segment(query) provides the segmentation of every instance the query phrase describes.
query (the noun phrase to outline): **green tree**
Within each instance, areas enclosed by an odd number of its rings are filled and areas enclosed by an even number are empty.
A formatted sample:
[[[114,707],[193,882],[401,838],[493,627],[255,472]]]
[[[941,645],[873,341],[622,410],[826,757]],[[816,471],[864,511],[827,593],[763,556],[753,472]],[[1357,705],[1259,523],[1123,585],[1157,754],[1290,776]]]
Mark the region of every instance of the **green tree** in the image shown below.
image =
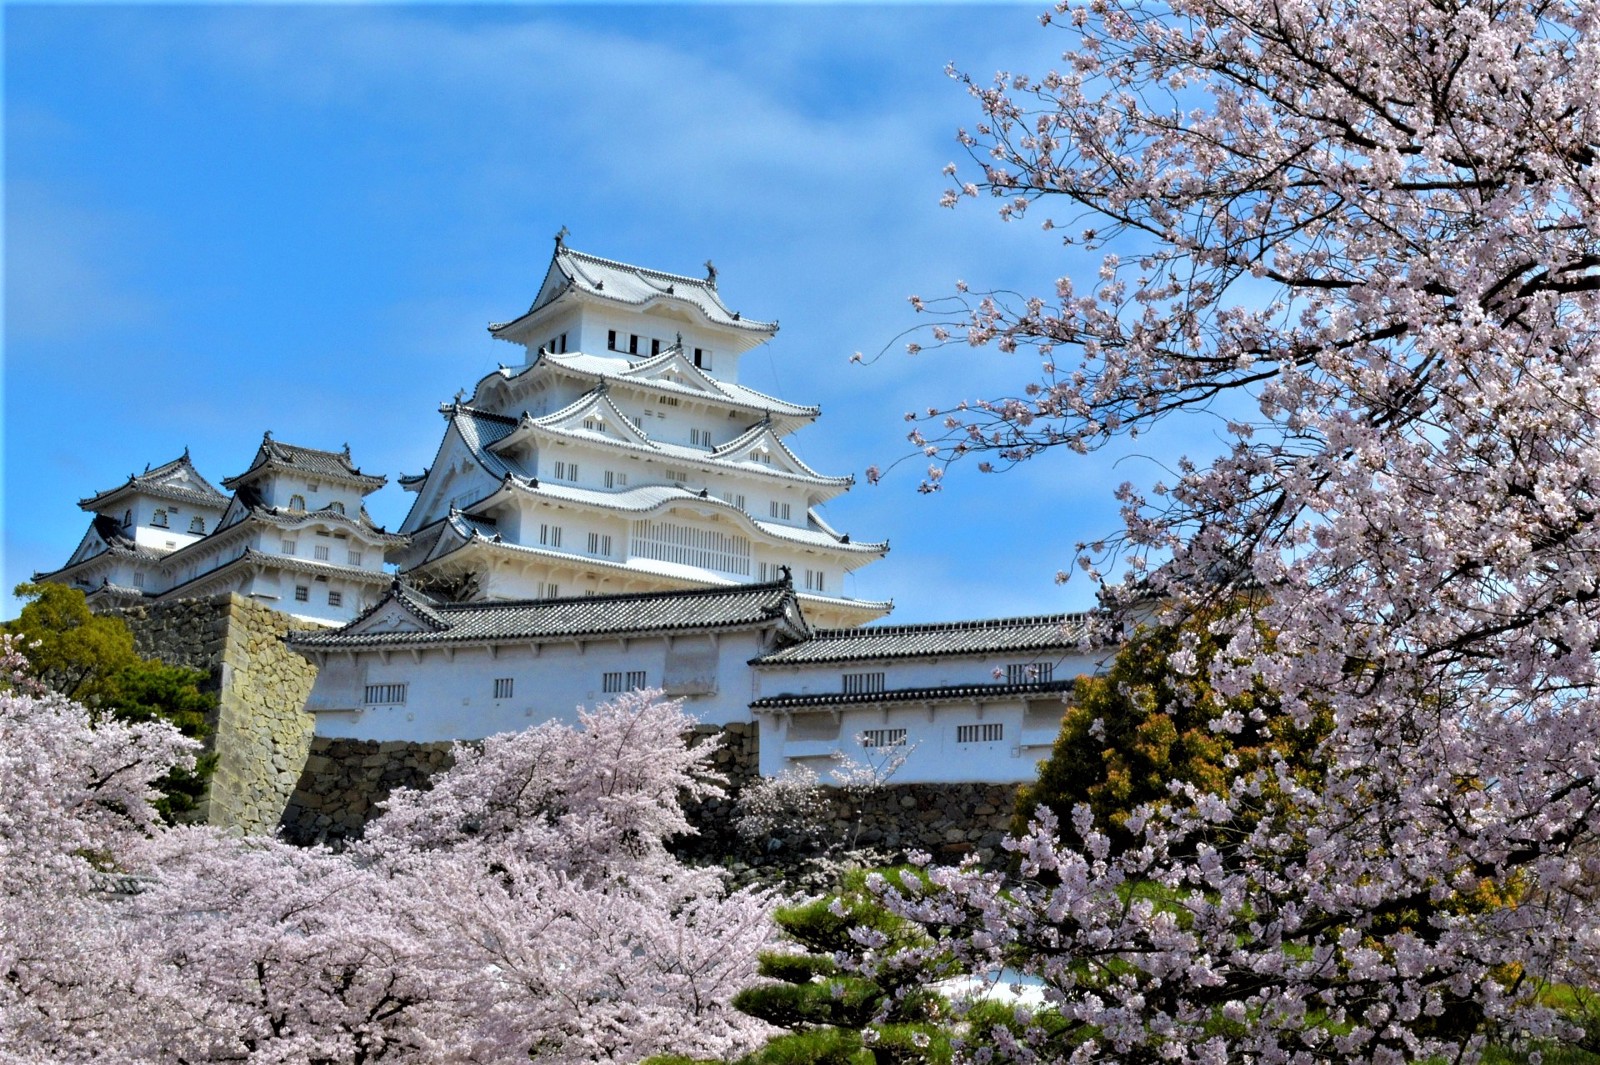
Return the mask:
[[[1282,759],[1297,770],[1312,766],[1317,742],[1327,729],[1323,720],[1301,730],[1277,710],[1274,694],[1259,687],[1228,699],[1217,698],[1206,665],[1225,649],[1210,627],[1224,612],[1215,609],[1195,614],[1179,625],[1140,628],[1118,653],[1108,673],[1079,679],[1050,756],[1040,764],[1036,781],[1020,790],[1012,829],[1021,834],[1041,804],[1067,824],[1076,805],[1087,803],[1097,828],[1107,833],[1119,851],[1135,841],[1126,824],[1138,806],[1170,800],[1172,782],[1192,784],[1205,793],[1222,793],[1236,776]],[[1195,668],[1183,672],[1174,667],[1173,657],[1184,651],[1191,653]],[[1226,713],[1242,723],[1237,732],[1213,728]]]
[[[202,743],[210,734],[217,698],[202,687],[208,680],[206,673],[137,656],[131,631],[120,618],[93,614],[82,591],[56,583],[26,583],[16,586],[15,595],[28,601],[15,620],[5,623],[0,629],[22,639],[32,674],[41,684],[119,721],[133,723],[161,720],[176,726],[186,737]],[[161,794],[154,806],[170,823],[194,813],[205,792],[216,765],[216,755],[209,753],[198,757],[194,769],[175,768],[157,783]]]
[[[20,637],[35,676],[49,688],[86,705],[95,706],[105,696],[111,676],[140,661],[130,630],[120,619],[93,614],[82,591],[62,584],[44,582],[17,584],[13,594],[27,602],[16,619],[4,623],[3,630]]]
[[[740,991],[733,999],[735,1008],[788,1031],[741,1061],[740,1065],[887,1065],[910,1062],[948,1063],[952,1058],[946,1003],[925,985],[944,976],[936,952],[926,965],[875,974],[871,979],[841,969],[835,958],[860,956],[864,946],[858,936],[881,937],[887,951],[933,944],[918,927],[889,913],[866,889],[867,872],[848,873],[840,894],[778,909],[775,919],[792,948],[760,955],[759,972],[771,982]]]

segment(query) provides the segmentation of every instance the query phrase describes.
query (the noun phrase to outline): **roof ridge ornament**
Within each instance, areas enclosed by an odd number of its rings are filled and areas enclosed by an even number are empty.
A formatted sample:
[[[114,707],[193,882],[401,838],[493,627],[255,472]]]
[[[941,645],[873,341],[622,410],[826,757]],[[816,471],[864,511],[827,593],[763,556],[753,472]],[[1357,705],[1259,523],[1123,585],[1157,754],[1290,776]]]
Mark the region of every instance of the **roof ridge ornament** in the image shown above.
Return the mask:
[[[570,235],[570,231],[567,226],[563,224],[554,236],[554,242],[557,249],[561,249],[565,247],[565,238]]]
[[[715,288],[717,280],[718,272],[712,260],[708,258],[704,264],[707,271],[707,276],[706,281],[710,287]]]

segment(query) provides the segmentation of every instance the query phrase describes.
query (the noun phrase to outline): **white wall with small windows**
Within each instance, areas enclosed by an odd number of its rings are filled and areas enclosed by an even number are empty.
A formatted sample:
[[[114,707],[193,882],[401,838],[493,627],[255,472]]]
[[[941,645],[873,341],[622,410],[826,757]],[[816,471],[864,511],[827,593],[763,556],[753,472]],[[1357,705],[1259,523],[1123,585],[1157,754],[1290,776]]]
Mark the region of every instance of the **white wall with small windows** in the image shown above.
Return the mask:
[[[758,708],[762,774],[772,776],[798,764],[825,775],[836,753],[861,757],[889,753],[906,755],[894,779],[908,783],[1029,781],[1056,737],[1070,691],[1018,694],[1008,687],[1070,680],[1103,669],[1106,652],[1064,647],[1050,652],[914,655],[879,659],[754,666],[755,700],[782,703],[788,696],[794,705]]]
[[[552,719],[575,721],[577,707],[591,707],[625,691],[660,687],[685,701],[685,710],[703,723],[720,724],[750,720],[750,659],[762,651],[758,632],[721,633],[714,641],[702,635],[537,643],[509,641],[495,646],[430,647],[418,650],[337,652],[323,661],[306,709],[316,715],[318,736],[423,742],[477,739]],[[403,700],[389,697],[403,690]],[[368,699],[375,691],[385,698]]]
[[[881,763],[885,755],[905,757],[893,778],[897,783],[1022,782],[1034,779],[1038,763],[1048,755],[1067,705],[1064,694],[898,702],[889,700],[880,705],[809,708],[759,713],[761,774],[772,776],[796,766],[806,766],[826,779],[840,754],[862,761]]]

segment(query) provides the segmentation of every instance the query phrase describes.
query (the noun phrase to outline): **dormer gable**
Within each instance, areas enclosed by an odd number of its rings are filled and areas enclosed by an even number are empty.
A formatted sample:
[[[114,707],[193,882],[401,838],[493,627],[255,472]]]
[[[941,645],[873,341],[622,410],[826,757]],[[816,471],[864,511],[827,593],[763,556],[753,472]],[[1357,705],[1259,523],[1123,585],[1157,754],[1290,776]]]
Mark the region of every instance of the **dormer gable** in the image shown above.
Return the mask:
[[[602,388],[588,394],[569,406],[544,417],[535,419],[525,416],[526,423],[542,428],[649,447],[656,447],[636,423],[615,404],[606,390]]]
[[[438,632],[448,628],[448,624],[424,601],[423,597],[397,580],[391,586],[385,597],[342,630],[344,634],[355,635],[384,633],[411,633]]]
[[[716,448],[711,455],[724,462],[745,463],[761,469],[839,483],[851,483],[851,477],[828,477],[812,469],[803,462],[786,446],[773,429],[770,421],[763,420],[739,436]]]
[[[622,378],[671,384],[686,389],[702,393],[719,400],[725,399],[726,395],[716,382],[686,357],[681,345],[676,345],[658,355],[630,367],[621,374]]]

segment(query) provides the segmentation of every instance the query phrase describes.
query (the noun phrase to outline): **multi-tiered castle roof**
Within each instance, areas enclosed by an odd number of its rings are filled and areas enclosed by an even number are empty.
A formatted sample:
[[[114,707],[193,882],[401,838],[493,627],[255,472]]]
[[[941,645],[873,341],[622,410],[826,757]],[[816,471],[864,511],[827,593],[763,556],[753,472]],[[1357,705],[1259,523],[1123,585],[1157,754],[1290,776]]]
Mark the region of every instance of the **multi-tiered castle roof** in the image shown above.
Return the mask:
[[[412,541],[390,555],[410,581],[462,599],[513,599],[702,588],[773,581],[789,570],[809,616],[833,625],[857,625],[886,613],[891,604],[853,599],[843,593],[846,575],[885,554],[888,544],[856,541],[829,526],[817,509],[852,486],[852,477],[822,474],[805,464],[784,438],[817,418],[820,410],[763,394],[738,383],[740,356],[776,335],[777,323],[747,319],[723,304],[712,268],[703,279],[639,268],[574,251],[560,241],[530,311],[509,322],[489,326],[492,336],[524,347],[523,364],[496,370],[440,409],[447,427],[432,466],[399,482],[418,497],[401,529]]]

